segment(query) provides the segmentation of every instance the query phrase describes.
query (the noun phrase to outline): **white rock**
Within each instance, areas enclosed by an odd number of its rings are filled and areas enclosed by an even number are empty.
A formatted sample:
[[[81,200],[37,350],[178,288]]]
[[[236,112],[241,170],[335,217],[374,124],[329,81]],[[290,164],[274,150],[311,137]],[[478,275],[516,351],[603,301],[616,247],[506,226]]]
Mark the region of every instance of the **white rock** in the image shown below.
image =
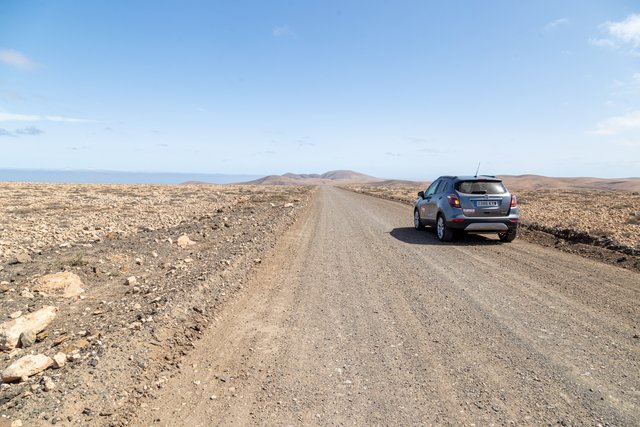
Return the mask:
[[[60,272],[43,276],[37,279],[37,284],[34,290],[38,292],[43,292],[47,293],[60,294],[65,298],[72,298],[77,296],[84,292],[83,284],[79,276],[71,272]]]
[[[42,354],[36,355],[28,355],[21,358],[16,361],[3,371],[1,375],[2,381],[8,383],[18,381],[25,377],[29,377],[43,371],[53,364],[53,360],[49,357]]]
[[[28,289],[24,289],[21,293],[20,295],[25,298],[32,299],[34,298],[33,292],[32,294]]]
[[[53,358],[53,368],[58,369],[63,368],[66,363],[67,358],[66,354],[62,352],[58,352]]]
[[[48,392],[56,388],[56,386],[55,384],[50,377],[46,376],[43,377],[44,390]]]
[[[55,306],[46,306],[37,311],[0,324],[0,350],[10,351],[15,348],[19,340],[21,333],[27,330],[30,330],[37,334],[46,328],[56,317],[58,310]]]
[[[177,245],[183,249],[192,245],[196,244],[197,243],[193,241],[186,235],[181,235],[177,240]]]
[[[9,316],[11,319],[15,319],[21,316],[22,315],[22,311],[14,311],[16,312],[12,312]]]
[[[285,203],[284,206],[286,208],[294,207],[294,204],[292,203]]]
[[[127,278],[126,283],[129,286],[133,286],[137,284],[137,278],[135,276],[131,276]]]

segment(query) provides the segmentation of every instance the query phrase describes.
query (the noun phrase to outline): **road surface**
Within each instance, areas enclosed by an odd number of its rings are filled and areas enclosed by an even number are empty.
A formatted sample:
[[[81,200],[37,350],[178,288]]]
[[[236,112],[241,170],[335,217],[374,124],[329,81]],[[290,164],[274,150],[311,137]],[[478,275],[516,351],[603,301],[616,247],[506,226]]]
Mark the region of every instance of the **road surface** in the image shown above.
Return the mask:
[[[244,292],[229,305],[186,358],[180,373],[168,381],[148,407],[141,408],[134,425],[395,425],[599,425],[640,425],[640,349],[639,328],[640,274],[519,240],[503,245],[493,237],[473,237],[463,242],[440,244],[432,233],[412,230],[412,210],[408,206],[331,187],[319,187],[304,215],[284,234],[271,255],[265,259]]]

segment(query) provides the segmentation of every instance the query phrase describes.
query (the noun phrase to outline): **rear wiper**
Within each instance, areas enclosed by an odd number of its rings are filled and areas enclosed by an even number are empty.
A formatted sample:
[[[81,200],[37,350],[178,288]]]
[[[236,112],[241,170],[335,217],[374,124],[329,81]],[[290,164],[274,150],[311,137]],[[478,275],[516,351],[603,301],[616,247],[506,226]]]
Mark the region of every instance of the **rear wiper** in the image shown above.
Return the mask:
[[[486,194],[486,191],[473,191],[472,194]]]

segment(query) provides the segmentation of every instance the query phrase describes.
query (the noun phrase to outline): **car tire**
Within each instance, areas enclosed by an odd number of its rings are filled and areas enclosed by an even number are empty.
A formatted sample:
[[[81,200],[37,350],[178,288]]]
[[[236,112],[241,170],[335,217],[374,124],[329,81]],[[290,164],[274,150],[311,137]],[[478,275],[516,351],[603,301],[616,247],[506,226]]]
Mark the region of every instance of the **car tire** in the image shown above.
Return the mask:
[[[414,226],[416,230],[424,230],[425,228],[424,223],[423,225],[422,221],[420,217],[420,214],[418,209],[415,209],[414,212]]]
[[[517,234],[517,229],[512,229],[502,233],[498,233],[498,236],[501,242],[511,242],[516,238]]]
[[[446,221],[443,215],[439,214],[437,218],[436,225],[436,234],[438,239],[442,242],[449,242],[453,240],[454,235],[453,231],[446,225]]]

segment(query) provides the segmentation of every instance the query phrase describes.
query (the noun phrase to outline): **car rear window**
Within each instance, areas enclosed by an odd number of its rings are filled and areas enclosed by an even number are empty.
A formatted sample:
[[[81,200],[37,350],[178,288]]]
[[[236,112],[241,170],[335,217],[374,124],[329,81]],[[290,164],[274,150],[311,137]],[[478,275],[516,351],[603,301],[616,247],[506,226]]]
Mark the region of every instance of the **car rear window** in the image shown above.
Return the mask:
[[[456,190],[462,193],[471,194],[503,194],[507,192],[502,182],[498,181],[461,181],[456,184]]]

